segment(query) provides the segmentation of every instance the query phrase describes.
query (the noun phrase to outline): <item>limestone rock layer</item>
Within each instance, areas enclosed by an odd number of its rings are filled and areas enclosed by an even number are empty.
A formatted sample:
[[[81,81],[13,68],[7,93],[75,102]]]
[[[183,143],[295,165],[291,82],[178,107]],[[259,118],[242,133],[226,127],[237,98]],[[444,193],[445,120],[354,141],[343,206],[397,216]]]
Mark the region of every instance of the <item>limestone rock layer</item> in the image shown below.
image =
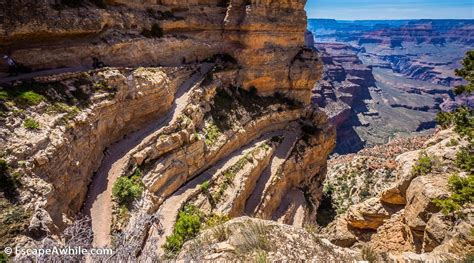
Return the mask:
[[[100,1],[78,1],[83,4],[72,7],[58,0],[42,0],[38,1],[6,1],[4,22],[0,26],[0,53],[10,53],[18,62],[34,69],[64,67],[91,66],[91,57],[97,57],[106,64],[111,66],[156,65],[175,65],[203,60],[217,54],[228,54],[238,61],[240,68],[238,75],[238,85],[247,88],[254,87],[265,94],[275,91],[287,92],[304,102],[309,102],[310,90],[321,72],[321,67],[317,55],[303,50],[306,24],[305,1],[301,0],[273,1],[213,0],[207,1],[124,1],[120,0]]]

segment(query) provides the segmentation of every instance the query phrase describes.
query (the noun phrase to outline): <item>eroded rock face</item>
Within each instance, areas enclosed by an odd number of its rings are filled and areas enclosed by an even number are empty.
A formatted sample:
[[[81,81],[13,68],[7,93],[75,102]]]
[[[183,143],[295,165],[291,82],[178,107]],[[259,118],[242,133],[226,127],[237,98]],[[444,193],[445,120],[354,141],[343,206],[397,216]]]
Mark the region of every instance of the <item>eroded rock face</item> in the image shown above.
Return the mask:
[[[54,121],[62,116],[40,116],[49,101],[28,110],[28,114],[39,118],[41,127],[33,139],[25,139],[34,132],[21,128],[21,122],[12,117],[3,134],[11,155],[7,161],[28,174],[32,192],[22,193],[34,211],[26,244],[50,234],[60,244],[62,231],[80,211],[95,171],[110,182],[139,171],[144,192],[128,205],[124,215],[124,205],[113,199],[113,204],[97,205],[105,209],[97,211],[91,208],[92,228],[96,236],[109,237],[109,228],[97,229],[97,219],[102,211],[111,217],[112,232],[124,235],[120,242],[132,238],[130,246],[141,240],[134,253],[146,258],[148,251],[160,254],[166,237],[163,233],[157,237],[150,221],[141,221],[144,217],[156,221],[163,214],[167,236],[172,230],[180,209],[205,192],[195,183],[219,168],[234,164],[234,155],[260,140],[266,142],[255,147],[240,170],[213,174],[215,182],[237,180],[223,191],[219,185],[213,185],[226,200],[217,203],[217,196],[212,203],[212,212],[234,217],[246,214],[248,201],[257,188],[263,186],[251,214],[265,219],[279,219],[300,226],[315,218],[325,175],[327,157],[335,145],[335,132],[323,112],[309,106],[311,91],[323,68],[313,48],[305,48],[305,0],[263,1],[102,1],[65,2],[52,0],[12,2],[1,25],[0,52],[10,53],[20,63],[34,70],[66,67],[66,71],[84,71],[89,73],[67,73],[66,76],[39,77],[37,80],[49,83],[60,82],[71,92],[91,84],[94,89],[104,90],[94,93],[88,104],[80,108],[78,115],[58,125]],[[78,80],[81,74],[93,74],[87,70],[93,56],[112,67],[93,71],[95,82],[84,85]],[[20,161],[27,161],[25,170],[16,164]],[[18,147],[27,140],[33,147]],[[138,66],[159,65],[158,67],[137,68]],[[95,199],[84,205],[94,207]],[[271,176],[262,182],[262,173]],[[110,195],[108,184],[103,193]],[[289,138],[283,143],[278,136]],[[285,195],[295,193],[293,199]]]
[[[86,1],[73,7],[51,0],[42,0],[31,2],[15,2],[8,6],[2,30],[0,52],[10,52],[18,62],[35,69],[46,68],[88,66],[92,64],[91,57],[97,57],[108,65],[116,66],[153,65],[173,65],[198,61],[211,57],[216,54],[229,54],[237,60],[241,68],[238,73],[238,83],[246,88],[255,87],[262,93],[272,93],[277,90],[284,92],[291,90],[290,95],[304,102],[309,103],[310,90],[322,71],[317,55],[304,51],[304,34],[306,27],[305,0],[285,1],[172,1],[105,1],[104,5],[95,5]],[[154,24],[156,29],[152,38],[144,32],[151,31]],[[32,44],[22,46],[25,41]]]
[[[144,202],[134,210],[128,224],[116,229],[128,233],[136,229],[135,220],[145,213],[161,218],[167,225],[163,234],[158,234],[151,227],[148,235],[143,236],[146,254],[150,251],[158,251],[159,256],[164,254],[162,246],[176,221],[179,212],[183,207],[192,206],[200,210],[204,215],[211,216],[215,214],[222,216],[237,217],[249,214],[266,219],[275,218],[276,211],[282,205],[284,197],[297,186],[312,200],[301,203],[300,209],[292,209],[293,201],[283,207],[283,213],[288,217],[287,222],[302,225],[310,221],[315,215],[313,207],[317,206],[321,197],[322,183],[326,169],[326,159],[335,144],[335,133],[323,113],[311,108],[287,105],[286,99],[254,97],[244,94],[232,93],[232,97],[236,98],[232,105],[222,108],[216,106],[229,96],[226,90],[214,89],[216,81],[192,92],[198,94],[214,94],[210,101],[200,100],[203,111],[199,118],[193,118],[192,110],[184,110],[185,115],[168,127],[180,127],[173,133],[164,133],[159,136],[154,136],[158,143],[151,141],[138,152],[130,162],[133,168],[137,166],[136,160],[144,161],[145,167],[143,180],[147,189]],[[178,133],[191,129],[175,148],[166,153],[159,155],[148,147],[165,144]],[[196,181],[208,184],[205,188],[198,187]],[[196,109],[196,105],[191,102],[186,109]],[[251,147],[246,153],[238,153],[244,147]],[[260,109],[253,109],[257,102],[264,106]],[[304,132],[299,131],[305,124],[308,130]],[[252,147],[255,142],[260,140],[265,140]]]
[[[93,172],[98,168],[108,145],[120,139],[126,134],[136,130],[171,108],[175,90],[194,72],[190,66],[180,68],[143,68],[131,71],[122,69],[109,69],[93,72],[85,78],[90,78],[93,82],[86,82],[81,86],[73,86],[78,79],[83,78],[81,74],[68,74],[45,79],[46,83],[60,82],[70,87],[71,93],[76,89],[88,90],[100,84],[105,91],[92,92],[89,105],[81,109],[77,116],[68,121],[64,113],[60,114],[50,111],[46,114],[39,115],[47,106],[45,102],[28,111],[24,114],[39,120],[40,129],[35,131],[25,129],[14,115],[8,116],[6,125],[2,127],[2,139],[4,143],[4,150],[10,153],[7,160],[11,163],[23,162],[24,168],[19,168],[32,180],[25,180],[25,189],[29,189],[30,193],[25,193],[24,200],[28,200],[28,205],[42,204],[32,208],[43,214],[45,208],[55,225],[63,228],[68,219],[76,214],[82,207]]]
[[[245,217],[241,217],[230,221],[221,226],[206,230],[193,240],[186,243],[182,251],[178,256],[178,260],[215,261],[255,261],[262,258],[271,261],[305,261],[309,260],[316,261],[352,261],[360,257],[357,253],[333,245],[326,240],[322,239],[318,236],[310,233],[303,229],[287,225],[279,224],[273,221],[267,221]],[[220,228],[217,231],[228,231],[228,235],[225,236],[225,240],[218,240],[215,234],[216,228]]]
[[[389,184],[374,197],[352,206],[327,227],[323,230],[334,244],[347,247],[362,245],[368,246],[381,253],[388,253],[388,257],[396,261],[411,260],[461,260],[473,251],[472,236],[467,234],[468,229],[473,227],[471,211],[471,205],[467,204],[457,215],[457,220],[453,220],[453,215],[445,215],[440,212],[440,208],[436,206],[434,200],[448,197],[451,193],[448,186],[448,178],[456,168],[453,163],[455,154],[466,142],[458,137],[452,130],[443,130],[438,132],[425,142],[420,150],[404,152],[396,158],[398,165],[395,182]],[[420,154],[426,154],[430,158],[432,165],[429,171],[423,175],[416,174],[413,170],[413,166],[417,164]]]

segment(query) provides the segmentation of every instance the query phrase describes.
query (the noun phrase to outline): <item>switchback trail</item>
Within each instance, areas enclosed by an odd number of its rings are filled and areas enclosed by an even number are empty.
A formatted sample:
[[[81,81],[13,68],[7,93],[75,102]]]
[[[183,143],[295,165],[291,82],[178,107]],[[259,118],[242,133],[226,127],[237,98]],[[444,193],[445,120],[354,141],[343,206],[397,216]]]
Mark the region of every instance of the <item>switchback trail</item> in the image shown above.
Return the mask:
[[[182,207],[189,199],[192,195],[199,191],[199,185],[208,180],[217,176],[240,160],[246,154],[269,139],[277,134],[274,132],[268,132],[257,139],[242,147],[218,162],[210,168],[200,174],[180,188],[163,202],[158,211],[157,215],[163,228],[161,233],[158,233],[158,230],[154,228],[150,229],[148,240],[153,242],[146,242],[147,245],[144,249],[144,251],[151,250],[159,250],[158,255],[163,257],[163,250],[161,247],[166,243],[166,238],[172,234],[178,214]]]
[[[161,128],[166,126],[178,117],[187,104],[191,87],[198,85],[208,71],[213,67],[211,63],[201,65],[202,69],[193,75],[184,83],[178,89],[175,95],[175,101],[170,111],[164,116],[155,121],[151,124],[129,135],[124,139],[108,147],[109,154],[105,156],[89,188],[88,195],[84,207],[84,212],[91,217],[92,229],[94,236],[93,245],[96,247],[104,247],[110,245],[110,236],[112,216],[112,189],[114,184],[117,179],[124,171],[130,157],[130,153],[133,152],[134,148],[149,136]]]
[[[247,200],[245,208],[245,214],[251,216],[255,213],[259,205],[264,194],[266,189],[271,181],[271,178],[276,175],[279,168],[287,158],[294,144],[299,137],[299,133],[294,125],[293,125],[289,127],[289,129],[284,132],[283,137],[284,135],[283,141],[278,147],[271,159],[270,163],[259,178],[256,186],[250,197]]]

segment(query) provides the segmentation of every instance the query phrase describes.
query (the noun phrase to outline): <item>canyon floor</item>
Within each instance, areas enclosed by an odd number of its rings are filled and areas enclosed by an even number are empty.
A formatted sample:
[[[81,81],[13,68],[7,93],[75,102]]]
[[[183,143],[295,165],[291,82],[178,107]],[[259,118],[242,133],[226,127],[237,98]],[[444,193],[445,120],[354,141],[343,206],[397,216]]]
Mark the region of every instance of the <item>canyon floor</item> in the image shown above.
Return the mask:
[[[343,21],[316,19],[309,21],[309,29],[313,34],[316,49],[321,53],[325,67],[325,74],[314,90],[313,101],[321,106],[338,128],[339,137],[336,152],[344,154],[358,151],[363,148],[385,143],[396,136],[408,136],[419,133],[432,133],[436,124],[434,120],[436,113],[443,109],[447,109],[454,100],[453,87],[464,82],[454,72],[467,51],[472,48],[472,38],[469,33],[473,20],[445,21],[441,20],[373,21]],[[457,35],[458,30],[466,30],[467,34],[461,36]]]

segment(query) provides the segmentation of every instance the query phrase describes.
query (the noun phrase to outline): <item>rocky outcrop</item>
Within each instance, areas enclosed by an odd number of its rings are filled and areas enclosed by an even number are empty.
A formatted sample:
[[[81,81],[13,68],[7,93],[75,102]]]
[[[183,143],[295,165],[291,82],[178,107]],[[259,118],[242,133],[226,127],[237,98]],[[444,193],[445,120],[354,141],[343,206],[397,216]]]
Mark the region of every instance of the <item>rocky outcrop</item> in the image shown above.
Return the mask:
[[[310,199],[308,203],[303,204],[304,214],[301,222],[309,222],[315,215],[314,207],[318,206],[326,164],[326,158],[335,143],[334,131],[322,113],[313,109],[293,108],[276,98],[268,98],[255,97],[243,91],[241,95],[233,94],[233,97],[244,96],[226,107],[218,107],[229,91],[213,89],[215,81],[201,91],[197,88],[196,93],[201,94],[209,92],[214,95],[211,101],[200,100],[204,114],[191,115],[187,117],[183,116],[182,120],[187,119],[186,125],[169,125],[178,128],[179,134],[189,134],[189,138],[179,139],[178,147],[160,155],[155,155],[153,150],[144,150],[152,155],[138,153],[131,159],[129,173],[137,167],[136,160],[144,160],[142,166],[144,175],[143,179],[147,192],[141,205],[132,211],[132,217],[129,224],[120,229],[126,233],[136,228],[135,219],[144,213],[164,217],[165,221],[175,222],[179,210],[188,205],[192,205],[208,216],[215,214],[233,217],[243,216],[246,212],[246,207],[258,184],[265,186],[253,214],[262,218],[271,219],[287,192],[299,186]],[[296,143],[285,146],[290,148],[289,156],[281,156],[274,150],[279,147],[278,132],[296,124],[297,129],[302,129],[300,125],[307,127],[306,133],[296,137]],[[273,139],[240,156],[238,160],[220,172],[214,172],[213,166],[238,152],[240,148],[263,136],[269,136],[274,133]],[[184,194],[182,199],[175,191],[181,188],[188,189],[187,182],[211,175],[206,187],[190,195]],[[160,241],[155,244],[151,238],[144,237],[146,251],[152,249],[160,251],[166,236],[155,234],[151,228],[149,236],[156,236]],[[262,179],[264,172],[270,164],[270,160],[277,157],[285,160],[278,167],[273,160],[271,169],[279,169],[275,176],[271,175],[268,183]],[[159,149],[164,149],[160,146],[176,135],[163,133],[154,138],[159,143],[149,143]],[[174,212],[160,210],[162,205],[168,209],[167,199],[171,196],[179,201],[180,206],[170,207]],[[253,112],[247,106],[256,107],[257,100],[261,105]],[[226,121],[218,116],[227,116],[230,126],[225,125]],[[204,116],[195,120],[191,116]],[[188,108],[199,108],[192,104]],[[184,132],[192,126],[194,130]],[[297,124],[299,118],[303,124]],[[184,113],[190,113],[185,108]],[[239,115],[235,116],[235,109]]]
[[[92,65],[91,57],[97,57],[106,64],[115,66],[162,65],[175,65],[203,60],[217,54],[229,54],[239,63],[238,83],[245,88],[256,87],[260,92],[269,94],[275,91],[289,92],[291,96],[308,103],[310,90],[322,70],[317,55],[303,51],[306,20],[304,8],[305,1],[242,1],[238,0],[226,1],[145,1],[81,1],[74,5],[66,1],[43,0],[32,2],[13,2],[6,9],[2,30],[0,51],[10,53],[18,62],[34,69],[85,66]],[[26,40],[29,44],[24,46]]]
[[[397,261],[418,259],[457,260],[461,259],[473,252],[473,243],[468,229],[472,229],[471,205],[467,204],[457,215],[457,220],[452,220],[452,215],[444,215],[435,203],[435,199],[443,199],[450,196],[451,192],[448,186],[448,179],[452,172],[457,170],[453,163],[456,153],[466,142],[458,137],[452,130],[444,130],[437,133],[425,142],[421,150],[411,151],[400,154],[396,159],[398,164],[397,171],[397,180],[382,190],[374,197],[352,206],[327,227],[324,231],[333,244],[349,247],[364,244],[379,252],[388,253],[389,257]],[[413,166],[417,165],[421,153],[429,157],[431,164],[430,169],[425,175],[419,175],[413,171]],[[463,245],[464,250],[460,249]]]
[[[326,170],[326,160],[322,156],[329,155],[335,144],[335,129],[327,123],[326,116],[318,112],[309,111],[306,118],[311,122],[302,128],[304,135],[296,142],[290,155],[278,170],[276,177],[272,178],[261,200],[263,200],[258,209],[257,216],[264,218],[270,218],[280,205],[284,197],[292,188],[303,186],[312,206],[308,208],[313,212],[306,215],[306,220],[314,220],[316,215],[314,207],[318,207],[322,196],[322,188]],[[305,127],[311,127],[307,131]]]
[[[307,260],[318,261],[350,261],[360,258],[359,254],[333,245],[329,242],[301,228],[297,228],[287,225],[279,224],[273,221],[268,221],[243,217],[234,219],[219,226],[205,230],[199,236],[185,244],[183,249],[179,255],[177,260],[216,261],[256,261],[260,260],[277,261],[281,260],[286,261],[303,261]],[[220,240],[217,233],[222,233],[227,232]]]
[[[22,204],[34,211],[30,225],[21,241],[26,245],[35,245],[48,235],[47,242],[62,243],[65,234],[60,232],[79,214],[82,207],[90,214],[95,246],[110,245],[112,238],[118,252],[112,256],[119,260],[122,254],[143,259],[163,254],[163,245],[183,207],[205,196],[208,202],[195,205],[203,211],[233,217],[245,215],[249,201],[258,188],[257,207],[251,214],[268,220],[283,214],[282,220],[301,226],[315,218],[326,170],[326,161],[335,144],[335,132],[324,113],[309,105],[312,87],[322,74],[322,65],[313,47],[305,47],[305,0],[287,1],[166,1],[85,0],[81,1],[41,0],[13,2],[6,9],[0,31],[0,52],[8,53],[26,69],[34,70],[31,74],[1,80],[23,79],[37,75],[36,81],[47,87],[36,106],[28,107],[24,117],[33,117],[39,120],[24,124],[16,118],[16,105],[20,100],[14,91],[6,95],[16,97],[4,107],[4,92],[2,87],[1,108],[11,110],[7,115],[8,123],[2,129],[2,140],[6,142],[8,153],[7,163],[16,171],[26,172],[29,182],[21,190]],[[133,181],[133,197],[125,202],[114,187],[126,181],[126,177]],[[92,57],[107,65],[104,69],[88,71]],[[55,94],[65,95],[66,106],[56,103],[62,99]],[[165,223],[164,232],[155,227],[160,220]],[[66,112],[48,114],[53,106]],[[88,99],[82,104],[75,100],[86,94]],[[314,240],[308,240],[307,252],[315,256],[310,249]],[[46,76],[58,72],[70,72],[63,75]],[[210,188],[206,190],[205,178],[209,178]],[[288,193],[296,193],[294,198],[286,198]],[[92,178],[87,202],[84,201]],[[211,190],[214,194],[211,202],[209,197]],[[80,91],[76,97],[68,95]]]
[[[352,132],[352,119],[357,118],[355,112],[361,110],[361,105],[364,105],[364,100],[368,99],[368,95],[369,88],[375,86],[375,80],[371,68],[364,66],[361,60],[357,57],[357,53],[362,50],[344,44],[334,43],[317,43],[313,46],[319,51],[325,70],[322,78],[317,84],[313,90],[313,94],[312,101],[319,106],[328,115],[330,120],[338,131],[338,142],[336,152],[342,153],[356,150],[362,147],[363,143],[356,133]]]
[[[82,207],[93,172],[97,169],[108,145],[120,139],[126,134],[136,130],[161,115],[171,108],[175,91],[192,73],[192,67],[180,68],[142,68],[131,71],[123,69],[109,69],[86,73],[49,77],[40,85],[64,85],[69,92],[69,96],[80,90],[89,96],[90,104],[68,118],[66,113],[58,113],[47,109],[49,101],[28,109],[25,115],[39,120],[40,129],[35,131],[25,129],[19,119],[13,114],[9,115],[5,124],[2,128],[2,139],[6,150],[10,153],[7,160],[13,164],[23,163],[17,168],[32,181],[26,182],[25,188],[32,192],[24,194],[25,206],[34,205],[38,213],[44,213],[42,209],[46,210],[48,215],[56,226],[63,228],[68,219],[75,216]],[[40,112],[50,112],[40,116]],[[84,83],[77,87],[78,82]],[[31,145],[26,147],[20,145]]]

